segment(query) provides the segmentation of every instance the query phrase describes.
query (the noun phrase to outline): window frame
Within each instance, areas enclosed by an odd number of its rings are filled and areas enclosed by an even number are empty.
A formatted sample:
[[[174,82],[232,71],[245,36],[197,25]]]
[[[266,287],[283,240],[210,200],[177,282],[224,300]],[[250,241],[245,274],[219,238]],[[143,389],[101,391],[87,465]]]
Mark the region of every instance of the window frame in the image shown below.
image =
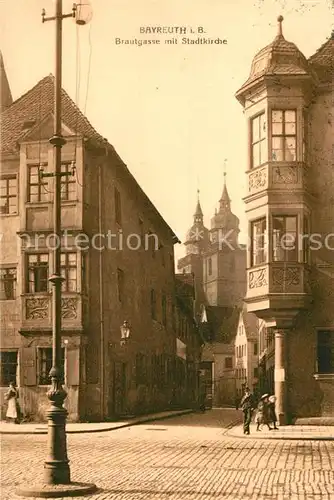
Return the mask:
[[[47,178],[43,178],[40,173],[40,167],[44,168],[48,166],[48,163],[38,163],[40,164],[32,163],[28,163],[27,166],[27,203],[43,203],[48,202],[48,187],[47,189],[48,183]],[[32,169],[37,169],[37,176],[38,182],[31,183],[31,179],[32,175],[31,176]],[[37,187],[38,189],[37,196],[38,200],[33,200],[31,196],[36,196],[36,193],[31,193],[31,187]]]
[[[53,351],[52,347],[45,347],[37,346],[37,361],[38,359],[37,368],[37,386],[50,386],[52,382],[48,375],[52,367],[52,351]],[[61,384],[66,385],[66,348],[61,346],[60,367],[62,369],[62,373]],[[46,366],[46,371],[47,375],[41,375],[42,364],[45,360]],[[46,352],[47,351],[49,355],[43,360],[42,357],[42,351]],[[47,363],[48,361],[50,367],[48,371],[48,368]]]
[[[45,252],[33,253],[26,253],[26,293],[36,294],[43,293],[49,293],[50,289],[49,280],[48,282],[49,276],[49,271],[50,261],[49,254]],[[44,266],[37,266],[41,268],[46,267],[47,269],[47,277],[44,281],[47,283],[46,290],[40,290],[36,291],[36,280],[34,276],[34,281],[30,281],[30,270],[34,267],[29,265],[29,258],[36,255],[37,259],[37,263],[40,264],[42,256],[47,256],[47,260]],[[31,290],[30,283],[34,283],[33,290]]]
[[[17,272],[17,266],[0,266],[0,300],[16,300],[16,294]],[[10,285],[9,288],[12,293],[8,294],[11,295],[6,297],[2,298],[2,292],[4,292],[4,295],[7,295],[8,289],[8,285]],[[3,273],[6,273],[5,279],[3,279]],[[14,273],[9,272],[14,270]],[[14,277],[8,277],[12,275]],[[7,292],[6,290],[7,287]]]
[[[17,384],[18,373],[19,359],[19,354],[18,349],[1,349],[0,352],[0,365],[1,369],[0,374],[0,387],[8,387],[10,382],[15,382],[16,386]],[[3,371],[4,367],[8,364],[9,365],[15,365],[15,374],[14,378],[10,373],[7,380],[3,375]],[[1,359],[3,355],[3,354],[7,354],[9,353],[13,354],[12,353],[16,355],[16,359],[15,363],[3,363],[5,362]]]
[[[65,279],[62,282],[62,292],[68,292],[77,293],[78,289],[78,277],[77,266],[78,262],[77,253],[69,251],[67,252],[61,252],[61,259],[65,256],[65,264],[62,264],[61,260],[60,268],[61,276]],[[69,264],[69,255],[75,256],[75,264]],[[69,276],[71,270],[75,269],[75,280],[71,279]],[[71,281],[75,281],[74,289],[70,289],[69,285]]]
[[[75,201],[77,198],[76,184],[76,180],[73,174],[73,161],[61,162],[61,170],[62,174],[67,174],[61,176],[61,202],[68,201]],[[73,184],[74,190],[70,189]],[[71,193],[73,193],[73,197],[70,197]],[[64,198],[63,193],[65,193],[65,197]]]
[[[272,252],[272,262],[291,262],[295,263],[298,262],[299,247],[298,246],[298,214],[285,214],[272,214],[272,232],[271,236]],[[290,250],[282,248],[275,243],[275,231],[279,231],[274,228],[274,223],[275,219],[283,219],[284,227],[282,235],[280,241],[284,237],[289,234],[295,234],[294,248]],[[295,223],[295,232],[287,231],[287,219],[294,219]],[[275,255],[275,251],[276,253],[282,252],[283,258],[279,258],[279,256]],[[294,258],[288,258],[291,254]],[[279,236],[278,232],[276,236]],[[284,246],[287,246],[286,242]]]
[[[296,162],[297,160],[297,108],[272,108],[270,111],[271,139],[270,137],[271,151],[271,161],[275,162]],[[291,150],[286,147],[286,143],[289,138],[294,138],[295,142],[294,153],[294,159],[286,159],[287,153]],[[287,112],[295,112],[295,122],[288,122],[284,119]],[[273,122],[273,112],[282,112],[282,122]],[[282,123],[282,134],[273,133],[274,123]],[[283,149],[274,148],[274,138],[281,138]],[[286,128],[287,124],[291,124],[293,123],[295,127],[294,133],[286,133]],[[282,159],[278,160],[279,159],[274,158],[274,151],[282,151]]]
[[[262,111],[257,114],[250,119],[250,148],[251,160],[250,164],[252,170],[264,164],[268,161],[267,126],[266,119],[266,112]],[[255,146],[259,146],[259,162],[255,166],[254,159],[254,152]],[[258,120],[258,140],[254,141],[254,127],[253,125],[256,120]],[[262,129],[261,126],[261,116],[264,119],[265,133],[264,137],[261,136]],[[263,142],[265,146],[264,157],[264,161],[262,161],[261,154],[262,149],[260,148]]]
[[[18,176],[15,174],[2,174],[0,177],[0,183],[5,182],[5,193],[4,195],[0,193],[0,215],[18,215]],[[10,181],[15,180],[15,187],[14,185],[15,194],[10,194],[10,188],[14,186],[10,186]],[[10,201],[13,197],[15,200],[15,211],[10,211],[10,205],[11,207]],[[5,205],[2,205],[1,202],[4,198],[6,201]],[[3,207],[7,207],[7,211],[2,211]]]
[[[267,234],[268,236],[267,227],[267,220],[266,215],[250,222],[251,236],[250,261],[250,267],[260,266],[266,264],[268,259],[268,245]],[[264,230],[259,233],[255,239],[254,235],[254,229],[257,224],[264,224]],[[255,247],[254,243],[258,237],[262,238],[263,246],[256,246],[260,249],[255,253]],[[260,256],[260,261],[258,262],[257,256]]]

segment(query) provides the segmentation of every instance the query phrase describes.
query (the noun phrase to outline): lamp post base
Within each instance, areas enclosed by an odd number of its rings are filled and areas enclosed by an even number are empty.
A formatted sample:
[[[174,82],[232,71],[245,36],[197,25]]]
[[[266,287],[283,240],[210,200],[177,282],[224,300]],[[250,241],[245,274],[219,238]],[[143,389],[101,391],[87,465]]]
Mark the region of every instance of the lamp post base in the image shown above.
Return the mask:
[[[96,485],[87,483],[76,483],[74,482],[69,484],[60,484],[56,485],[46,484],[42,484],[33,486],[21,487],[15,492],[16,495],[24,497],[51,498],[72,497],[77,496],[81,496],[96,492],[97,490]]]

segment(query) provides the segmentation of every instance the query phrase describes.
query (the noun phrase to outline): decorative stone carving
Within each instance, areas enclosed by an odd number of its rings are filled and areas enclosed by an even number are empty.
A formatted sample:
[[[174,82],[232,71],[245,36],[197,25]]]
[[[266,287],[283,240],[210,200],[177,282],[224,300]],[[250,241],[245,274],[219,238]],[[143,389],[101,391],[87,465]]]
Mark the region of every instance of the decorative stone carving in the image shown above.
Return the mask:
[[[257,170],[249,174],[249,192],[256,191],[265,187],[266,186],[267,178],[267,172],[266,168],[262,168],[262,169]]]
[[[298,181],[298,170],[296,166],[274,166],[273,169],[273,183],[276,184],[296,184]]]
[[[75,298],[62,298],[61,308],[62,314],[62,318],[65,319],[76,319],[77,317],[77,299]]]
[[[49,313],[49,298],[28,298],[26,301],[26,319],[35,320],[39,320],[48,319]]]
[[[268,283],[267,278],[267,268],[262,268],[250,272],[249,275],[249,288],[252,289],[267,286]]]
[[[282,287],[285,286],[294,286],[300,284],[300,271],[298,267],[287,267],[283,268],[273,268],[273,286],[277,285]]]

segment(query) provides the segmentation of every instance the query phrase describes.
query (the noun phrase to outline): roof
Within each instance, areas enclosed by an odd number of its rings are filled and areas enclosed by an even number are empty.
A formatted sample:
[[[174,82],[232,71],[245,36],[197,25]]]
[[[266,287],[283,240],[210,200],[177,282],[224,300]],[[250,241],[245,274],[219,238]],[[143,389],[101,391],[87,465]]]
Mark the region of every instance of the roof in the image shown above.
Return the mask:
[[[41,80],[31,89],[11,104],[11,106],[4,110],[1,115],[1,152],[15,153],[18,149],[18,144],[27,133],[27,129],[22,126],[29,121],[32,125],[39,124],[48,116],[54,113],[54,97],[55,77],[51,74]],[[94,128],[65,91],[66,90],[62,89],[61,97],[62,101],[62,120],[72,131],[89,139],[94,140],[100,145],[105,145],[106,141]]]
[[[243,321],[243,322],[245,329],[246,338],[249,340],[254,339],[255,341],[258,337],[258,319],[255,314],[247,312],[248,311],[244,308],[241,314]]]
[[[246,89],[252,84],[256,82],[265,76],[300,76],[309,77],[311,73],[308,62],[306,58],[294,43],[287,41],[282,34],[282,26],[283,16],[278,16],[278,34],[272,42],[257,53],[253,59],[249,77],[237,93],[235,97],[240,98]]]
[[[309,59],[309,63],[316,73],[321,83],[322,82],[333,82],[334,76],[334,29],[331,36]]]
[[[44,120],[53,114],[54,110],[54,99],[55,77],[51,74],[42,79],[31,89],[15,101],[1,113],[1,121],[0,125],[1,137],[1,153],[12,153],[17,154],[19,150],[19,143],[25,139],[29,131],[37,127],[42,128]],[[142,189],[127,167],[117,154],[113,146],[102,136],[97,132],[77,106],[63,88],[61,92],[62,108],[62,121],[74,134],[82,136],[89,141],[96,147],[103,147],[117,157],[123,173],[135,184],[138,191],[144,198],[146,202],[146,208],[157,216],[171,234],[174,243],[180,243],[180,241],[153,204]]]
[[[203,335],[209,340],[221,343],[229,343],[233,340],[238,324],[240,310],[236,307],[229,307],[211,306],[203,305],[202,308],[201,323],[201,327],[203,330]]]
[[[229,344],[217,342],[215,342],[208,344],[206,343],[203,348],[202,355],[202,361],[214,360],[214,355],[222,354],[225,355],[233,356],[235,352],[235,349],[233,344]]]

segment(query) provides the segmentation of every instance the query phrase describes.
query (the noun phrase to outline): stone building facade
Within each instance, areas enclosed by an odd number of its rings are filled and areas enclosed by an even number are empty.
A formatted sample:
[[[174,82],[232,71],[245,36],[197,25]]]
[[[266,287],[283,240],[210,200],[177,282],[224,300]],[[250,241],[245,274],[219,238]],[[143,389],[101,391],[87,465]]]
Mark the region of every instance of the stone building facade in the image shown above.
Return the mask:
[[[61,220],[63,232],[61,266],[64,279],[62,295],[62,365],[64,372],[64,383],[68,396],[65,401],[70,421],[114,418],[118,415],[154,411],[168,408],[173,397],[175,383],[182,384],[184,379],[174,380],[175,366],[178,362],[175,316],[184,316],[176,302],[176,289],[174,267],[174,245],[178,239],[142,190],[113,147],[97,133],[66,93],[62,90],[62,133],[67,142],[62,149],[62,171],[69,174],[62,177]],[[48,140],[53,134],[54,78],[50,74],[13,103],[9,92],[1,116],[1,225],[2,237],[0,297],[1,332],[1,393],[12,378],[19,385],[21,409],[27,418],[43,419],[49,403],[46,394],[50,382],[52,318],[50,286],[48,280],[52,268],[53,186],[53,177],[44,176],[53,172],[53,149]],[[191,324],[185,342],[191,353],[184,371],[193,373],[196,356],[193,351],[200,348],[197,331]],[[121,324],[128,322],[130,334],[128,341],[121,342]],[[177,396],[173,404],[182,405],[183,401]],[[7,81],[2,62],[1,79]]]
[[[274,386],[277,399],[277,410],[281,423],[291,422],[295,416],[332,416],[334,411],[334,315],[333,311],[334,281],[333,231],[334,227],[333,195],[334,189],[333,140],[333,80],[334,34],[312,56],[307,59],[295,45],[284,38],[281,15],[278,19],[278,33],[273,42],[261,50],[253,59],[249,78],[235,95],[242,105],[249,128],[249,148],[247,173],[248,193],[245,199],[251,244],[247,256],[247,309],[264,321],[268,346],[259,354],[263,371],[272,370],[272,350],[274,350]]]

